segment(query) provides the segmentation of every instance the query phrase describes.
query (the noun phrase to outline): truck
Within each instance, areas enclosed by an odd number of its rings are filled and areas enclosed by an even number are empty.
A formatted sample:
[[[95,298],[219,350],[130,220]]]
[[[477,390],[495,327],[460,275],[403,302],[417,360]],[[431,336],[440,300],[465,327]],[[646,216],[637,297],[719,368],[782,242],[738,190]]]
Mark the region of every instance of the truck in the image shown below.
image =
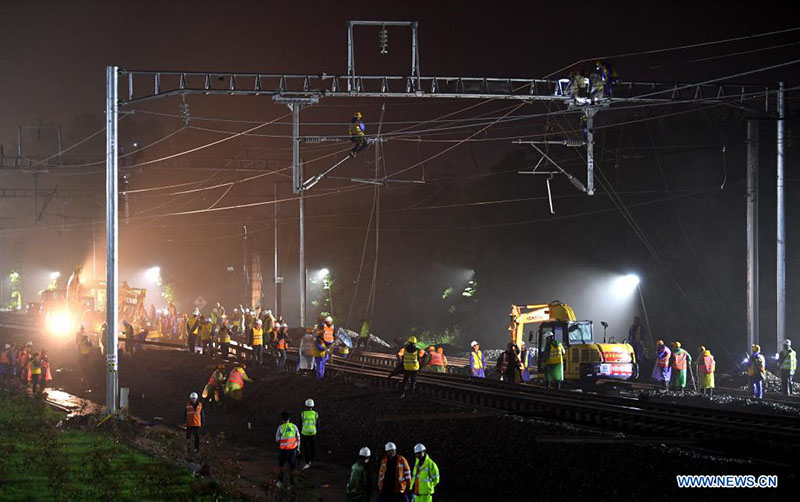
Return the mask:
[[[528,330],[528,342],[534,342],[538,375],[543,375],[545,368],[545,350],[549,337],[553,336],[565,347],[564,368],[564,380],[593,384],[600,380],[607,379],[619,381],[626,381],[634,379],[638,376],[638,366],[632,345],[625,343],[613,343],[595,342],[593,332],[593,322],[589,320],[578,320],[572,308],[567,304],[556,300],[548,303],[538,304],[512,305],[509,329],[512,343],[521,348],[526,330],[537,324],[539,328]]]

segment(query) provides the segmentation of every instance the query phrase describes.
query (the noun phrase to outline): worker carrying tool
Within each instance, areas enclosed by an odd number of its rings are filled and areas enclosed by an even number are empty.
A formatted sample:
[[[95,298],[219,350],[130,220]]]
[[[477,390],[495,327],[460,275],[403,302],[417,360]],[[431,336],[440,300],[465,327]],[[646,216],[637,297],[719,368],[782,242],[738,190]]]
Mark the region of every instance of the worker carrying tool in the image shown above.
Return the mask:
[[[238,363],[238,365],[231,370],[226,381],[224,393],[236,401],[241,401],[243,397],[243,389],[245,385],[245,382],[253,382],[246,373],[246,363]]]
[[[797,367],[797,362],[796,351],[791,348],[791,340],[787,339],[783,343],[783,349],[778,356],[778,364],[781,383],[781,392],[788,396],[792,396],[793,385],[792,381]]]
[[[222,390],[226,381],[225,370],[225,365],[219,365],[214,370],[202,392],[202,398],[207,399],[209,403],[220,402]]]
[[[186,425],[186,440],[194,438],[194,452],[199,451],[200,441],[200,430],[205,422],[205,417],[202,403],[198,398],[198,394],[193,392],[189,395],[189,399],[186,404],[184,414],[184,422]]]
[[[681,347],[681,343],[679,341],[675,341],[672,345],[673,348],[671,362],[672,371],[671,380],[671,386],[672,390],[679,391],[683,394],[685,390],[687,379],[687,371],[692,363],[691,355]]]
[[[288,464],[290,478],[289,480],[290,484],[294,482],[294,469],[296,465],[298,453],[300,448],[300,433],[296,425],[290,421],[290,414],[285,411],[280,414],[282,422],[277,429],[275,436],[275,441],[279,447],[279,458],[278,462],[280,470],[278,480],[276,484],[279,488],[283,486],[284,480],[284,466]]]
[[[667,390],[671,377],[671,369],[670,364],[671,353],[670,349],[666,346],[662,340],[658,340],[656,346],[656,359],[651,376],[655,380],[662,383],[663,389]]]
[[[553,387],[560,389],[561,383],[564,379],[564,361],[565,349],[555,336],[550,335],[545,351],[546,370],[545,373],[545,384],[547,388]]]
[[[362,114],[359,112],[355,112],[350,122],[349,131],[350,138],[354,145],[350,153],[351,157],[356,158],[357,153],[367,148],[368,144],[365,133],[365,126],[362,120]]]
[[[485,358],[482,352],[481,353],[479,342],[475,341],[471,341],[470,362],[470,376],[477,378],[485,378]]]
[[[411,480],[411,470],[407,461],[402,455],[398,455],[396,446],[392,441],[385,444],[385,454],[381,461],[378,476],[378,499],[382,501],[395,501],[399,502],[408,500],[407,496],[408,490]]]
[[[417,376],[420,368],[420,354],[421,350],[416,347],[417,340],[415,336],[411,336],[408,340],[408,344],[404,347],[403,360],[403,378],[401,398],[414,393]]]
[[[302,469],[307,469],[311,466],[314,459],[315,449],[315,439],[317,432],[319,415],[314,409],[314,400],[309,398],[304,402],[306,409],[301,413],[302,425],[301,435],[303,436],[304,447],[303,454],[306,462]]]
[[[763,383],[766,378],[765,360],[760,351],[761,350],[760,345],[755,344],[751,346],[753,352],[745,362],[747,369],[752,397],[759,400],[763,399]]]
[[[697,370],[699,382],[699,386],[702,394],[711,397],[715,386],[715,381],[714,377],[715,369],[715,361],[709,350],[702,346],[700,346],[697,361]]]
[[[419,443],[414,446],[414,451],[416,459],[412,473],[412,492],[414,502],[432,502],[434,491],[440,480],[440,474],[438,466],[429,456],[424,445]]]
[[[371,452],[368,447],[364,447],[359,450],[358,458],[352,466],[349,480],[346,486],[345,497],[345,502],[369,502],[371,498],[371,484],[369,472],[367,465],[371,456]]]

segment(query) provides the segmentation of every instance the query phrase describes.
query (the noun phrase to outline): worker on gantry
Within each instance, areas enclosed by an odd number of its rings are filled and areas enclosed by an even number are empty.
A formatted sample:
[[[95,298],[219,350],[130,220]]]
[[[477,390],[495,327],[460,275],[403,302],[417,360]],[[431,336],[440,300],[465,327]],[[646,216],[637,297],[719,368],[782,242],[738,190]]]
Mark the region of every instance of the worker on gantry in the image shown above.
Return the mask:
[[[361,121],[362,115],[360,112],[355,112],[350,122],[349,131],[350,138],[354,145],[350,153],[351,157],[356,158],[357,153],[367,148],[368,144],[365,134],[365,126],[362,120]]]

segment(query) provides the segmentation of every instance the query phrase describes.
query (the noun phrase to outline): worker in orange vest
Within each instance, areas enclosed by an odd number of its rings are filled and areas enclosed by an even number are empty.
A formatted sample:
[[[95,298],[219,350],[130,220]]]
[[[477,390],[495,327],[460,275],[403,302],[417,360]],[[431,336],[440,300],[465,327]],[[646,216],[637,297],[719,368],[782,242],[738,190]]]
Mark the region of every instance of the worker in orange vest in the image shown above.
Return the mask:
[[[283,371],[285,370],[287,358],[287,351],[289,343],[288,328],[288,324],[283,323],[280,327],[277,337],[276,347],[278,355],[278,370]]]
[[[699,349],[699,355],[697,359],[699,386],[703,394],[711,397],[713,393],[713,389],[715,385],[714,377],[715,369],[715,361],[713,355],[703,345]]]
[[[425,366],[425,370],[428,371],[440,373],[444,373],[445,371],[443,356],[442,354],[436,351],[435,347],[432,345],[428,347],[428,354],[426,358],[427,362]]]
[[[198,398],[197,392],[192,392],[189,396],[189,400],[186,404],[184,412],[184,422],[186,425],[186,440],[194,437],[194,448],[195,452],[199,451],[200,440],[199,436],[201,427],[205,424],[205,417],[202,403]]]
[[[300,432],[296,425],[290,421],[290,414],[285,411],[280,414],[282,422],[276,431],[275,440],[279,447],[279,465],[280,471],[277,485],[279,488],[283,486],[284,474],[284,467],[288,462],[288,467],[290,475],[290,483],[294,483],[294,469],[296,464],[300,446]]]
[[[671,362],[672,366],[671,385],[673,390],[679,390],[683,394],[686,386],[688,369],[692,363],[691,355],[685,350],[681,348],[681,344],[678,340],[672,343],[673,349]]]
[[[318,332],[322,332],[322,339],[325,345],[326,349],[326,360],[330,359],[331,351],[331,347],[335,340],[335,328],[333,324],[333,318],[330,316],[326,316],[323,322],[318,328]]]
[[[411,469],[406,459],[401,455],[397,454],[397,447],[392,441],[385,444],[385,455],[381,461],[379,469],[378,480],[378,500],[383,501],[403,501],[408,500],[408,493],[411,480]]]

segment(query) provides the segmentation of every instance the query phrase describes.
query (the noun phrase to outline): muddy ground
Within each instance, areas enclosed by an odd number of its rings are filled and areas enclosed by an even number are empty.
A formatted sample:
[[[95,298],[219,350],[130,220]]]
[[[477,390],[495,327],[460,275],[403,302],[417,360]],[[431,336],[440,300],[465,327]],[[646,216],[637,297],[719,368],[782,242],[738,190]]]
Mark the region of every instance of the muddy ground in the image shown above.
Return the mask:
[[[376,456],[386,441],[396,442],[402,454],[411,460],[413,444],[423,442],[442,471],[442,481],[437,491],[437,500],[493,500],[510,495],[528,500],[545,496],[565,496],[609,500],[625,496],[629,500],[655,500],[671,498],[677,493],[675,474],[780,474],[780,488],[797,487],[797,477],[778,467],[750,464],[740,460],[723,458],[650,442],[630,443],[610,433],[514,416],[487,414],[436,402],[418,396],[401,400],[395,393],[344,383],[333,375],[322,381],[262,368],[248,368],[248,374],[257,381],[247,386],[245,401],[237,406],[208,409],[205,436],[209,441],[224,433],[224,440],[243,455],[262,458],[265,465],[260,477],[257,470],[247,475],[255,482],[270,483],[275,473],[270,463],[277,459],[274,437],[281,410],[289,410],[296,422],[304,400],[313,397],[321,417],[317,451],[320,464],[306,473],[304,483],[318,483],[315,490],[298,499],[319,500],[341,500],[348,470],[360,447],[368,445]],[[130,388],[130,412],[149,423],[179,426],[186,397],[192,390],[200,393],[216,361],[187,353],[150,350],[120,360],[120,386]],[[65,343],[65,350],[52,355],[55,381],[51,385],[102,402],[104,394],[103,362],[97,353],[88,377],[82,381],[73,348]],[[272,497],[273,501],[288,497],[284,492]]]

